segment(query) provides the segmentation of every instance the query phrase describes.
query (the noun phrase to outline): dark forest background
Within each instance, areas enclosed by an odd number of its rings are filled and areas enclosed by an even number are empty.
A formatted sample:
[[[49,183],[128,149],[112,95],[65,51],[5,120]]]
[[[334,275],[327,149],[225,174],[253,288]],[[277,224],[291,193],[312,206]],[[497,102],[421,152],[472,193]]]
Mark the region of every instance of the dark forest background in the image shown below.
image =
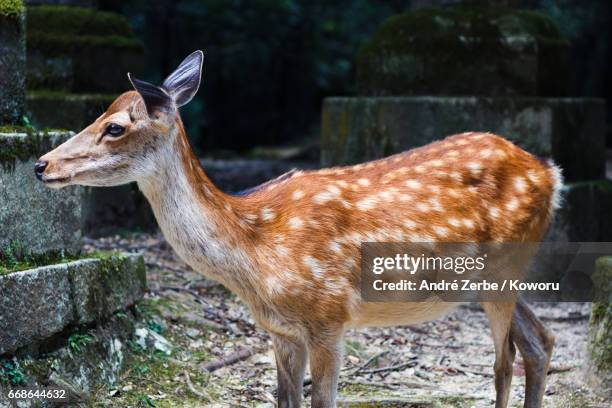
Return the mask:
[[[205,51],[205,64],[203,85],[196,99],[182,111],[192,141],[201,154],[226,150],[243,152],[257,145],[303,144],[317,141],[322,97],[333,95],[351,95],[355,93],[353,62],[359,47],[388,16],[408,10],[417,3],[429,3],[422,0],[245,0],[99,0],[100,9],[118,12],[128,17],[136,33],[145,44],[145,71],[137,74],[142,78],[159,82],[185,56],[197,48]],[[606,73],[612,70],[612,3],[608,0],[518,0],[509,5],[539,10],[549,15],[558,23],[563,35],[571,41],[571,79],[569,96],[600,96],[611,100],[612,83]]]

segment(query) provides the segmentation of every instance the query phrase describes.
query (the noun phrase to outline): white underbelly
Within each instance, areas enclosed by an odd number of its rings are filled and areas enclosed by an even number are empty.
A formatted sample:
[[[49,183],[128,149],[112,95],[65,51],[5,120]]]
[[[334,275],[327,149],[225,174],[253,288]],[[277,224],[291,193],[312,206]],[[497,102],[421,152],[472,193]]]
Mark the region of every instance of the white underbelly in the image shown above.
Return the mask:
[[[437,319],[461,304],[456,302],[428,301],[430,302],[361,302],[354,310],[349,327],[353,328],[364,327],[373,327],[403,325],[409,325],[416,324]]]

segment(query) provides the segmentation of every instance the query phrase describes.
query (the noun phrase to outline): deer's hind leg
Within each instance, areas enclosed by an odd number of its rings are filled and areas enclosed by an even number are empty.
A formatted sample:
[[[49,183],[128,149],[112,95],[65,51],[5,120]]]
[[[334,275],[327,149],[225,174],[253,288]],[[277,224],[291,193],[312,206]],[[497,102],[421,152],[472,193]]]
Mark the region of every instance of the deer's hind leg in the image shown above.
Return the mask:
[[[494,374],[496,394],[496,408],[506,408],[508,403],[512,377],[512,370],[515,354],[515,349],[510,337],[510,330],[514,306],[514,302],[482,302],[481,304],[486,314],[491,330],[494,343],[496,356],[494,367]]]
[[[511,334],[512,340],[516,345],[523,357],[526,379],[526,383],[524,408],[540,408],[545,388],[546,378],[554,344],[554,337],[551,333],[534,314],[523,300],[519,299],[513,314],[511,329]]]
[[[292,339],[272,334],[277,370],[278,385],[277,392],[277,406],[280,408],[300,408],[303,396],[303,381],[307,360],[307,349],[305,344],[298,339]]]

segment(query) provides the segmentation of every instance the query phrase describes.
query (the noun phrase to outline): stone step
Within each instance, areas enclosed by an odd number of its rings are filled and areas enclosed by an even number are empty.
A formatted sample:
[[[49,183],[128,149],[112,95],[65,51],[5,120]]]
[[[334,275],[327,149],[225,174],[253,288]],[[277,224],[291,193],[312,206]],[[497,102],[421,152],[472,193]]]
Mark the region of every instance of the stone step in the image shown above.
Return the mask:
[[[60,332],[70,325],[88,324],[97,321],[126,308],[142,298],[146,289],[146,275],[144,261],[141,255],[133,254],[118,254],[99,258],[84,259],[62,264],[50,265],[0,276],[0,355],[13,352],[22,347],[35,344]]]

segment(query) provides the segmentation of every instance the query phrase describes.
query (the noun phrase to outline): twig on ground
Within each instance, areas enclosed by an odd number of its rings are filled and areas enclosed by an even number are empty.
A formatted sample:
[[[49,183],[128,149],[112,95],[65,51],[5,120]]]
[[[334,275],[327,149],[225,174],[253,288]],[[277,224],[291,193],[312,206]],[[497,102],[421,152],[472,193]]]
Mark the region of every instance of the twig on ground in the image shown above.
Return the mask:
[[[398,371],[402,370],[406,368],[413,367],[417,364],[414,358],[412,361],[400,364],[389,366],[372,369],[365,369],[360,371],[361,374],[369,374],[389,372],[394,371]]]
[[[191,392],[195,395],[210,402],[213,401],[211,397],[206,391],[202,390],[196,390],[190,379],[190,378],[189,374],[187,370],[183,371],[183,375],[185,378],[188,387]]]
[[[388,349],[387,351],[383,351],[376,354],[368,359],[366,362],[359,366],[350,373],[349,372],[349,376],[355,375],[366,368],[367,367],[373,362],[377,360],[379,358],[389,353]]]
[[[570,371],[576,368],[575,366],[550,366],[548,370],[548,374],[561,373],[565,372]]]
[[[355,385],[368,386],[388,389],[391,390],[396,390],[400,387],[391,383],[379,382],[372,382],[364,380],[341,380],[340,383],[344,385]]]
[[[212,372],[222,367],[234,364],[240,361],[245,360],[256,353],[253,349],[246,348],[242,348],[237,351],[232,353],[217,360],[206,363],[200,365],[200,369]]]
[[[588,320],[590,319],[590,315],[585,314],[581,314],[573,315],[569,314],[571,315],[563,316],[542,316],[541,315],[540,320],[544,321],[555,322],[572,322]]]

